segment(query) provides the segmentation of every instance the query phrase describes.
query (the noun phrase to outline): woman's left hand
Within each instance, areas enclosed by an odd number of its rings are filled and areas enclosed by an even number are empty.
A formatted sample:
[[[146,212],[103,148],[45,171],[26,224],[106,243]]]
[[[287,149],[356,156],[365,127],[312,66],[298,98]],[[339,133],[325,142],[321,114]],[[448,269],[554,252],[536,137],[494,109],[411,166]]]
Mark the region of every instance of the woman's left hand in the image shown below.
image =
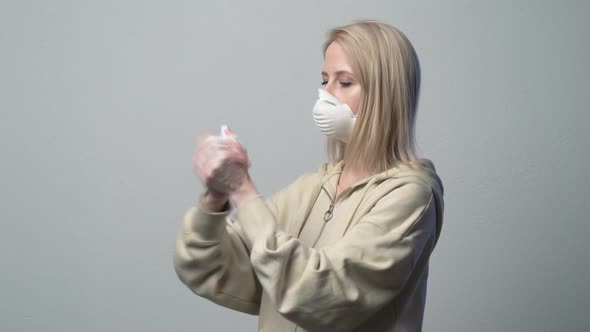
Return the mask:
[[[193,170],[207,187],[212,190],[219,193],[227,194],[235,205],[239,205],[243,200],[257,194],[248,172],[250,164],[246,149],[238,142],[234,133],[228,129],[225,133],[227,138],[219,141],[218,137],[212,136],[206,136],[201,138],[196,151],[193,157]]]

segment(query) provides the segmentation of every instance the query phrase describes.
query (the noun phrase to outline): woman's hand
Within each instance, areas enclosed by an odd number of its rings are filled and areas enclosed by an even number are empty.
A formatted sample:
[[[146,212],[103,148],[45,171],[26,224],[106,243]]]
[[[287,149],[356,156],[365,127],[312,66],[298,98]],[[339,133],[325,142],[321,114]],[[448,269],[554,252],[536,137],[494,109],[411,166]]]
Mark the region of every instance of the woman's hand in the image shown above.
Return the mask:
[[[220,193],[215,192],[207,188],[205,192],[202,197],[201,202],[202,205],[207,211],[215,213],[216,212],[221,212],[228,201],[228,195]]]
[[[251,181],[248,172],[250,164],[246,150],[237,140],[234,134],[228,129],[225,133],[227,138],[222,140],[217,137],[209,135],[200,138],[198,146],[193,155],[193,171],[207,187],[203,203],[212,210],[220,210],[230,197],[233,203],[237,205],[243,200],[257,194]]]

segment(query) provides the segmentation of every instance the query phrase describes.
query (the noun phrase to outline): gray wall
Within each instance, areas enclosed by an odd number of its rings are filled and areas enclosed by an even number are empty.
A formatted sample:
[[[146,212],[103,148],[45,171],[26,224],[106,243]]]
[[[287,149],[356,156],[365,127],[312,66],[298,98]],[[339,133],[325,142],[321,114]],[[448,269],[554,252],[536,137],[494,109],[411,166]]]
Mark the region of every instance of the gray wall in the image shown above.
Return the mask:
[[[377,18],[401,28],[415,45],[423,66],[423,86],[418,122],[420,154],[433,160],[446,186],[446,224],[432,261],[424,331],[583,331],[589,328],[589,224],[586,209],[590,197],[588,109],[587,103],[590,69],[588,1],[572,1],[276,1],[53,1],[0,1],[0,207],[0,331],[255,331],[258,318],[224,309],[193,295],[177,278],[172,266],[173,242],[183,214],[195,201],[202,187],[190,170],[196,135],[226,122],[239,135],[253,159],[252,175],[261,193],[268,194],[286,185],[304,171],[313,171],[324,160],[323,138],[310,117],[323,63],[320,48],[328,28],[360,18]]]

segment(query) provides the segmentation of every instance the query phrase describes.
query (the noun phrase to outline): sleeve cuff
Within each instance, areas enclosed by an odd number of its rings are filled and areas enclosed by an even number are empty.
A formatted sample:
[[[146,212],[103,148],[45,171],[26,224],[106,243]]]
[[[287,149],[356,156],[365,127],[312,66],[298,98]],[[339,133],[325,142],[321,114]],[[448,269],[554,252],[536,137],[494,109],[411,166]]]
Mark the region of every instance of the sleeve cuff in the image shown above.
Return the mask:
[[[212,240],[218,240],[225,230],[226,222],[226,218],[230,215],[229,203],[225,205],[223,210],[220,212],[212,212],[206,209],[202,204],[202,195],[201,195],[197,204],[189,209],[185,215],[185,222],[187,226],[186,229],[197,234],[201,240],[211,241]]]

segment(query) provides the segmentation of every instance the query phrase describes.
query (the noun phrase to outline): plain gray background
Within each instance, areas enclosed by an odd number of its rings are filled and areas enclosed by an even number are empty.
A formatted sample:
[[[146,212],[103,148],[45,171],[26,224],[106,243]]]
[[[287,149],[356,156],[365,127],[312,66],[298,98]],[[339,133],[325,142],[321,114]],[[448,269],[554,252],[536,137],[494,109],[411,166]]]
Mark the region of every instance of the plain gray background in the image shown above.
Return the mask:
[[[190,167],[196,136],[227,122],[250,152],[253,177],[261,193],[269,194],[285,186],[305,171],[315,171],[324,158],[324,138],[312,122],[311,109],[317,96],[322,63],[321,46],[328,28],[365,18],[378,19],[402,29],[414,44],[422,64],[423,81],[418,120],[419,154],[433,160],[445,185],[445,227],[432,258],[424,331],[587,331],[590,326],[590,289],[588,201],[590,197],[588,109],[590,4],[586,1],[208,1],[55,1],[0,1],[0,151],[2,157],[0,195],[0,331],[256,331],[257,317],[226,310],[194,295],[178,279],[172,267],[173,242],[184,212],[194,203],[202,188]]]

